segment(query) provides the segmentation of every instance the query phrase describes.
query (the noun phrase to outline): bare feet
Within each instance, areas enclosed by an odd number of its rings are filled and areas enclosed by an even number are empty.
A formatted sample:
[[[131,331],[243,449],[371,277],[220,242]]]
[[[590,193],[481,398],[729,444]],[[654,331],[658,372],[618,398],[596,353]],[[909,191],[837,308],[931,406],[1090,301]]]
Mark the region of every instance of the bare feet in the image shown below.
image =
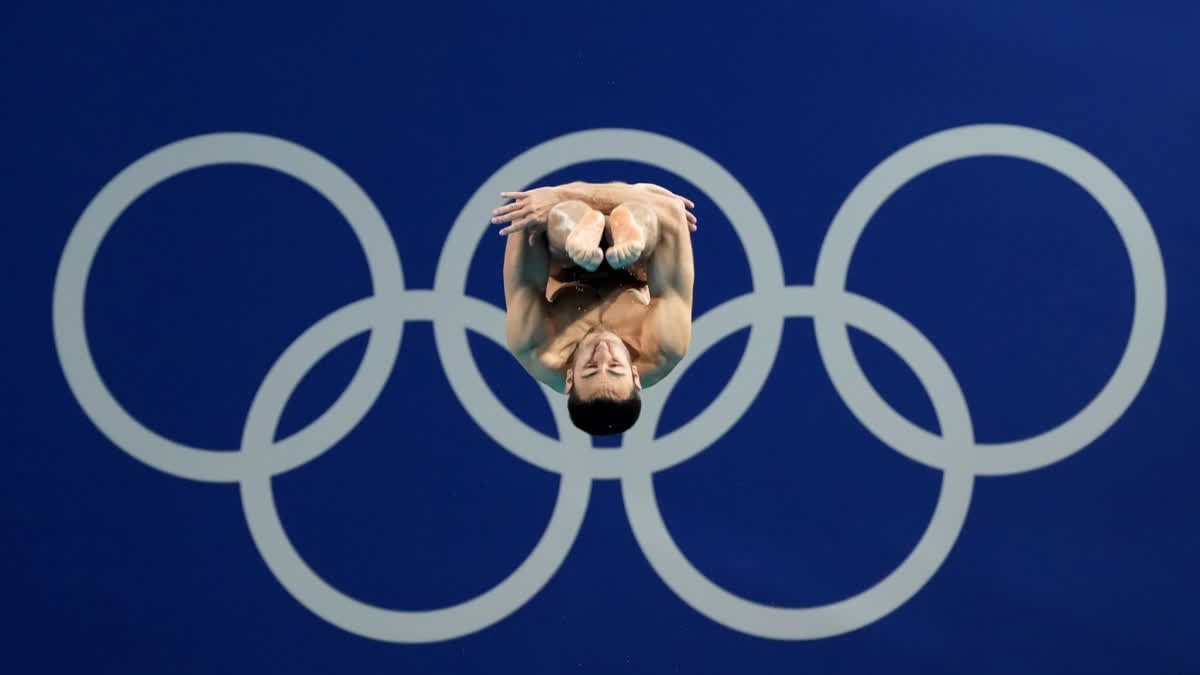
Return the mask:
[[[604,255],[599,245],[605,229],[605,216],[597,210],[591,210],[579,221],[565,240],[565,251],[569,258],[578,266],[588,271],[595,271],[604,260]]]
[[[612,246],[606,251],[605,256],[610,266],[614,269],[621,269],[637,260],[641,255],[645,247],[645,233],[643,227],[637,222],[631,211],[622,205],[613,210],[609,220],[613,242]]]

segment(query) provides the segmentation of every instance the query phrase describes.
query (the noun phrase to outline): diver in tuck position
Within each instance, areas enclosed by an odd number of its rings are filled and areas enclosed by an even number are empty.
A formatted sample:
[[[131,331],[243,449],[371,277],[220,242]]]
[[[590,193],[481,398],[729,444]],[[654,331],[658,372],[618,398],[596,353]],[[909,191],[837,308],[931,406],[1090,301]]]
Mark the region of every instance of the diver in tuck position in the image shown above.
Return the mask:
[[[632,426],[641,411],[640,391],[664,378],[686,353],[691,335],[694,270],[690,232],[695,230],[694,203],[654,184],[568,184],[500,194],[515,201],[494,210],[492,223],[510,223],[499,232],[508,236],[503,269],[507,316],[507,342],[512,353],[533,377],[568,396],[568,408],[573,424],[591,435],[619,434]]]

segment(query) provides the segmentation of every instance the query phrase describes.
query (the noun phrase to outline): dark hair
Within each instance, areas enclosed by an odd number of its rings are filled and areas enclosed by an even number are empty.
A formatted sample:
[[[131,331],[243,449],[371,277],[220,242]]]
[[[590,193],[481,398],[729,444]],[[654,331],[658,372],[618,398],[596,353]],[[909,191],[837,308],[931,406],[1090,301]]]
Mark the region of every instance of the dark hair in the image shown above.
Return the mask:
[[[636,387],[629,398],[623,399],[598,398],[587,401],[580,399],[576,391],[572,390],[568,396],[568,409],[571,420],[576,427],[593,436],[599,436],[619,434],[632,427],[639,417],[641,409],[640,396]]]

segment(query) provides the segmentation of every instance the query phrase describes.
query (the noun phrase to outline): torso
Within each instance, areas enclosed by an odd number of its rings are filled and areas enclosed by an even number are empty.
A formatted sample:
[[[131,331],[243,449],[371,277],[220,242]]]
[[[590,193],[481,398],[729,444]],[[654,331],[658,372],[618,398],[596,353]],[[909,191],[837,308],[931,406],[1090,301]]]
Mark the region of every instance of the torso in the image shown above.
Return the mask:
[[[550,317],[555,333],[537,357],[544,367],[565,373],[578,342],[593,328],[602,325],[613,331],[629,347],[633,363],[644,377],[653,380],[654,370],[660,365],[659,346],[653,331],[647,329],[652,302],[646,285],[644,268],[614,271],[605,264],[592,274],[575,267],[553,269],[548,282],[546,297],[550,304]]]

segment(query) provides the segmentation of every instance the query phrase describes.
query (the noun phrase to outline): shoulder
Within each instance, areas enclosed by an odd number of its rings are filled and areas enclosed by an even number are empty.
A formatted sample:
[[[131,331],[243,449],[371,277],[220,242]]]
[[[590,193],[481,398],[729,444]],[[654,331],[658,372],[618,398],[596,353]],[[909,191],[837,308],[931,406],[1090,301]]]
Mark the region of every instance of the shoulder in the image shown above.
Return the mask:
[[[646,318],[648,325],[644,327],[652,333],[657,349],[664,357],[677,363],[687,352],[690,345],[692,325],[692,309],[691,302],[680,294],[672,290],[668,290],[653,300],[651,310]]]
[[[550,326],[548,325],[547,302],[544,297],[534,289],[529,287],[519,287],[506,294],[506,336],[509,349],[515,354],[529,350],[549,339]]]
[[[516,351],[512,352],[515,358],[532,377],[560,393],[565,393],[565,376],[563,372],[544,363],[540,357],[537,348]]]
[[[668,375],[683,358],[683,354],[664,351],[660,351],[654,354],[644,355],[639,360],[638,370],[641,383],[643,388],[648,388],[654,386]]]
[[[683,298],[673,293],[668,293],[661,297],[655,299],[645,327],[650,339],[644,341],[645,346],[650,348],[641,357],[642,365],[638,366],[643,387],[652,386],[665,377],[677,366],[687,353],[691,337],[691,306]]]

